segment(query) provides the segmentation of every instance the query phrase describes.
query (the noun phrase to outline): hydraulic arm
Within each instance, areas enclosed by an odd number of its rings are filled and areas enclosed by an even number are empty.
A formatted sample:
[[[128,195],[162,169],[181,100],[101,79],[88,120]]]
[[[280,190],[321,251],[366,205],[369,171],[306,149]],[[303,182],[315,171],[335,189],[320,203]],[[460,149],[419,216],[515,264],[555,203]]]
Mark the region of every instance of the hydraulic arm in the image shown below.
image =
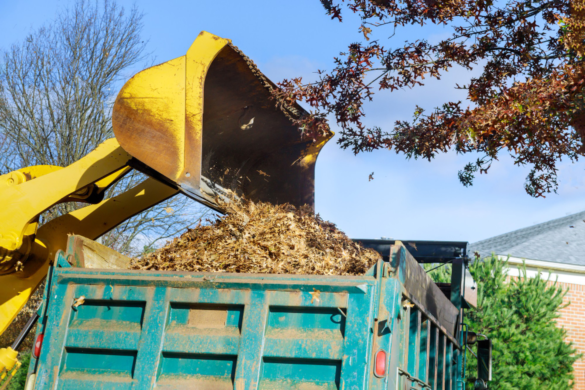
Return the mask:
[[[0,212],[0,231],[2,232],[0,270],[0,331],[4,331],[46,275],[47,269],[57,250],[64,248],[68,233],[80,234],[94,240],[134,215],[176,194],[178,190],[153,179],[148,179],[131,190],[116,197],[99,201],[106,189],[128,172],[131,156],[122,149],[115,139],[110,139],[79,161],[65,168],[32,167],[29,171],[33,175],[23,175],[26,180],[19,183],[13,180],[14,172],[0,177],[0,183],[6,185],[0,193],[0,204],[11,205]],[[55,204],[67,201],[89,202],[96,204],[79,209],[50,221],[37,229],[40,214]]]

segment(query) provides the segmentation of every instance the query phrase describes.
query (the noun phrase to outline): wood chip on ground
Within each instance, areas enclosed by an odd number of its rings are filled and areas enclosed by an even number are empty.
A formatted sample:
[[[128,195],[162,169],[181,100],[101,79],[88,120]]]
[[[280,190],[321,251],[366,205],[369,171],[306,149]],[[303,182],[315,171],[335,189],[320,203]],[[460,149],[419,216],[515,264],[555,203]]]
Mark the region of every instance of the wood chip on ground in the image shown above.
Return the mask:
[[[232,199],[229,203],[219,200],[227,213],[204,225],[200,224],[158,250],[133,260],[132,269],[149,270],[207,272],[265,273],[274,274],[335,275],[363,275],[380,257],[378,253],[370,249],[364,248],[350,239],[331,222],[325,221],[308,207],[296,208],[288,204],[280,205],[236,199]]]

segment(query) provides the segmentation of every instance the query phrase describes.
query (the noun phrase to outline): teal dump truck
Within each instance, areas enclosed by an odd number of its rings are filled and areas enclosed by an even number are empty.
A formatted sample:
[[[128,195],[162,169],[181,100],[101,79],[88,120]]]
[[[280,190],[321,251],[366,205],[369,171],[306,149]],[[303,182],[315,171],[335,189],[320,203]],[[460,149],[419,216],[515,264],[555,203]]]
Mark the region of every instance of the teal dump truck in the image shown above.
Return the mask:
[[[364,245],[380,251],[383,257],[363,276],[317,276],[211,273],[158,272],[123,270],[101,270],[73,267],[67,260],[84,254],[59,252],[46,284],[27,389],[238,389],[342,389],[346,390],[375,389],[463,389],[467,341],[477,337],[466,332],[462,315],[473,298],[475,286],[466,269],[465,243],[410,242],[408,247],[420,257],[416,259],[402,242],[389,240],[361,240]],[[418,262],[452,262],[452,283],[444,285],[434,284]],[[490,348],[487,341],[479,341],[480,374],[475,388],[484,388],[490,374]],[[69,252],[83,250],[69,245]]]

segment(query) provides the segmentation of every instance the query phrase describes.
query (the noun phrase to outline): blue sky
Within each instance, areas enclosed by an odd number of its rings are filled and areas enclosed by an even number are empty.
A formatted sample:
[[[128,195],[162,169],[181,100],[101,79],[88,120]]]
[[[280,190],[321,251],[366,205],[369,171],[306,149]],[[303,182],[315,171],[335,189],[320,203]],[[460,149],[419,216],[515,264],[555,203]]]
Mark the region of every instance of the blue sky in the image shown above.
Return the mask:
[[[585,209],[585,164],[561,161],[559,194],[550,194],[546,199],[533,199],[524,192],[523,183],[529,168],[517,167],[505,155],[493,166],[490,174],[477,177],[474,187],[464,188],[457,179],[457,171],[475,157],[446,153],[432,162],[409,160],[393,152],[381,151],[354,156],[351,151],[340,149],[332,140],[324,149],[317,162],[316,183],[316,209],[323,217],[335,223],[351,237],[360,238],[392,237],[399,239],[465,240],[472,242]],[[333,57],[346,48],[348,43],[360,40],[357,30],[360,22],[346,12],[343,24],[328,19],[318,0],[297,0],[293,2],[281,0],[170,0],[164,1],[142,0],[135,3],[145,13],[143,37],[149,41],[148,48],[158,63],[183,55],[201,29],[229,39],[258,64],[259,68],[274,81],[296,76],[313,77],[317,69],[331,69]],[[374,102],[366,107],[367,123],[389,129],[397,119],[410,119],[416,104],[429,110],[447,100],[465,99],[463,94],[453,88],[456,83],[466,83],[470,73],[455,68],[439,81],[432,81],[420,88],[389,93],[378,93]],[[23,39],[28,33],[53,19],[58,11],[69,4],[72,0],[0,0],[0,51]],[[412,27],[396,33],[391,42],[395,47],[407,39],[426,38],[435,41],[448,34],[449,30],[435,27],[427,28]],[[391,30],[379,31],[375,38],[385,39],[392,34]],[[120,0],[119,4],[129,7],[135,2]],[[367,181],[373,171],[375,180]]]

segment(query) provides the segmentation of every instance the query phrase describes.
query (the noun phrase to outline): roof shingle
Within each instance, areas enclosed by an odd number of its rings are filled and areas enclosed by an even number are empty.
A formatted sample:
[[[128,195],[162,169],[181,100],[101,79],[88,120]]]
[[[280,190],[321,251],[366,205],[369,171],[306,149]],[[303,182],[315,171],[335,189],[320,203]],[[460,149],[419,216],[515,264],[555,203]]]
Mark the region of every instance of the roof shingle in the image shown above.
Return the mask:
[[[477,251],[484,258],[492,253],[505,256],[509,255],[513,257],[585,266],[585,211],[500,235],[474,243],[470,245],[470,253]]]

